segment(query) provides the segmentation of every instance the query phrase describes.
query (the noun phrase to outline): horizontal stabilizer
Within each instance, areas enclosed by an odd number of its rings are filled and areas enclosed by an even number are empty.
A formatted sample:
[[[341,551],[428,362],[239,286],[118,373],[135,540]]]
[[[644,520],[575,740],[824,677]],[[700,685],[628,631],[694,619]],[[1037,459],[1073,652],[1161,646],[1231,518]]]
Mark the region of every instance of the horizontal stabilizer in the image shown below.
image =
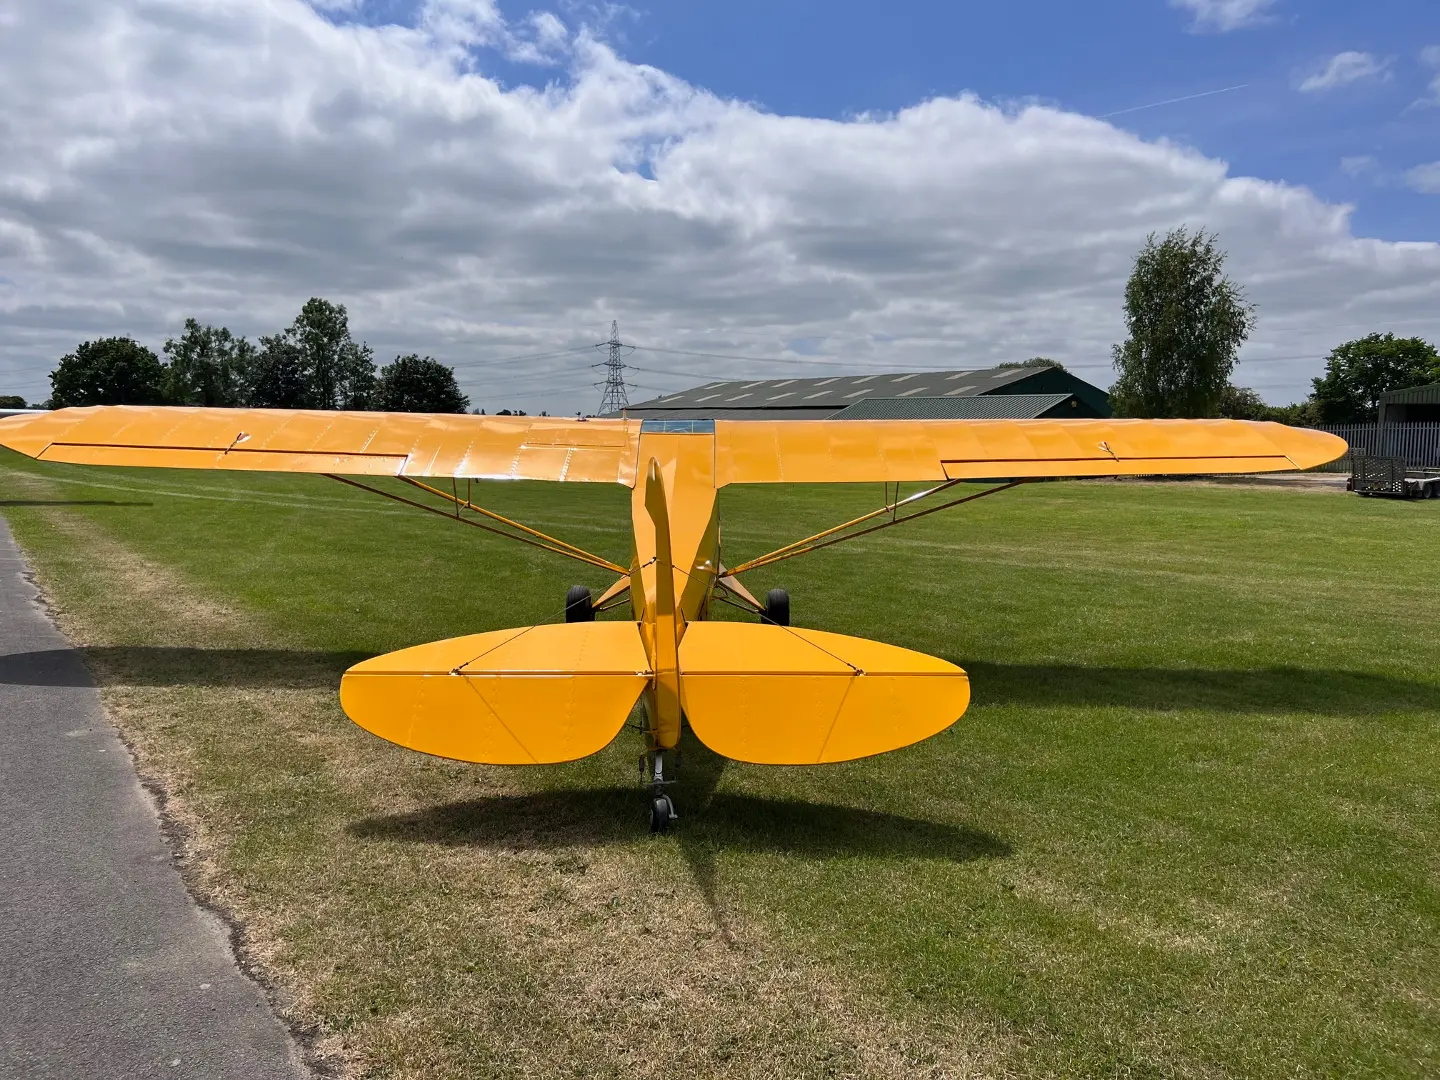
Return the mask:
[[[467,636],[404,649],[368,660],[349,668],[341,683],[341,707],[359,726],[396,744],[438,756],[486,764],[549,764],[579,759],[603,749],[618,733],[652,674],[637,624],[610,621],[536,626]]]
[[[729,622],[700,622],[689,625],[679,650],[682,704],[694,734],[715,752],[732,759],[763,764],[813,764],[851,760],[907,746],[944,730],[964,713],[970,698],[968,678],[961,668],[938,658],[879,642],[814,630]]]

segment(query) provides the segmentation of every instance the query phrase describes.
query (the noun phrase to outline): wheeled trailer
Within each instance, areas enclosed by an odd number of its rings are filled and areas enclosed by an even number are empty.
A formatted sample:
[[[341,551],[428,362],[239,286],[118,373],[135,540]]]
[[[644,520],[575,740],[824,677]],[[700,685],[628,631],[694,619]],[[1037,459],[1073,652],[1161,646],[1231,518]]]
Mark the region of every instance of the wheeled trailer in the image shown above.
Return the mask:
[[[1354,456],[1352,460],[1352,472],[1346,489],[1364,496],[1384,496],[1400,498],[1440,498],[1440,473],[1425,473],[1407,469],[1404,457]]]

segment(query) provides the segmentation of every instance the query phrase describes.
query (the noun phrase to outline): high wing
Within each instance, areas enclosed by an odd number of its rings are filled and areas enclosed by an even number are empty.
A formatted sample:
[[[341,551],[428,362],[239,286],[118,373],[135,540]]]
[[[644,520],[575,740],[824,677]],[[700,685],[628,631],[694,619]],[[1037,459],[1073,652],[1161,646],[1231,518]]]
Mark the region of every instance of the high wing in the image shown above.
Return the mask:
[[[0,420],[0,444],[41,460],[88,464],[345,474],[635,483],[643,422],[635,420],[137,406],[76,408]],[[1260,472],[1314,467],[1346,452],[1345,441],[1326,433],[1276,424],[1223,420],[1151,420],[716,421],[715,426],[715,486],[737,483],[805,483]]]
[[[65,409],[46,414],[0,419],[0,444],[38,459],[81,464],[345,474],[609,482],[634,486],[639,421],[302,410],[111,406]]]
[[[965,479],[1228,473],[1246,473],[1310,468],[1339,457],[1348,450],[1345,441],[1327,433],[1277,424],[1226,420],[1004,420],[802,421],[716,421],[716,484],[932,481]]]

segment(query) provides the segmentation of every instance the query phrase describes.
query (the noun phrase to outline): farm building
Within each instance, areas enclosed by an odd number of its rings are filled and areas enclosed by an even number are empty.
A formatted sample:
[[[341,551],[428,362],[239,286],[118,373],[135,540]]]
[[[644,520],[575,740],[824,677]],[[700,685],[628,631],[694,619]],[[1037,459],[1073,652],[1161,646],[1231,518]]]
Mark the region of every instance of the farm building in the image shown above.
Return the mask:
[[[1391,425],[1440,422],[1440,382],[1393,391],[1379,397],[1379,425],[1383,427]]]
[[[1106,392],[1055,366],[1038,366],[804,378],[719,381],[629,406],[626,416],[663,419],[978,419],[1103,418],[1111,415]]]

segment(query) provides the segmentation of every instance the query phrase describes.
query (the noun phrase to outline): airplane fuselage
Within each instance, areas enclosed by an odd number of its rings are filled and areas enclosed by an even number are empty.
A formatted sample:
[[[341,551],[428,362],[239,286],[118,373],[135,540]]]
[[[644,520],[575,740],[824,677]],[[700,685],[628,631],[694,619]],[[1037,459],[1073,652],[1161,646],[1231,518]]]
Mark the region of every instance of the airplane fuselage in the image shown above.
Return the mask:
[[[711,593],[720,570],[720,536],[715,469],[715,441],[712,424],[710,432],[642,433],[639,444],[640,475],[633,489],[631,513],[635,550],[630,583],[631,606],[656,677],[645,695],[649,734],[656,750],[672,750],[679,741],[681,720],[678,649],[689,623],[706,618]]]

